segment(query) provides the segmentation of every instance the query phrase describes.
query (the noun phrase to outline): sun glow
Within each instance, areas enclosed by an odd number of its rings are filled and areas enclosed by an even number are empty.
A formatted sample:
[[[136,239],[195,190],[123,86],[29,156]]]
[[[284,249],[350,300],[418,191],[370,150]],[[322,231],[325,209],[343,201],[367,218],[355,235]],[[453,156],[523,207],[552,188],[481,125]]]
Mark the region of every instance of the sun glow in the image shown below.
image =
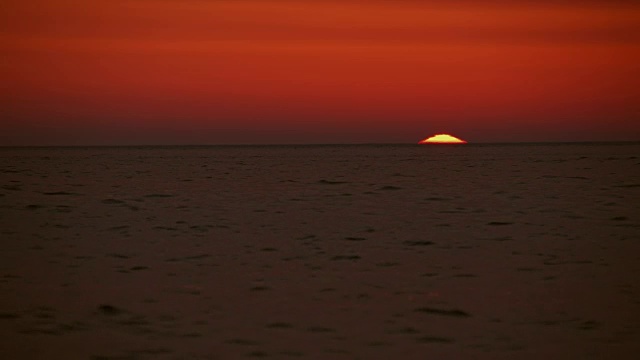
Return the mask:
[[[418,144],[464,144],[468,142],[448,134],[437,134],[420,141]]]

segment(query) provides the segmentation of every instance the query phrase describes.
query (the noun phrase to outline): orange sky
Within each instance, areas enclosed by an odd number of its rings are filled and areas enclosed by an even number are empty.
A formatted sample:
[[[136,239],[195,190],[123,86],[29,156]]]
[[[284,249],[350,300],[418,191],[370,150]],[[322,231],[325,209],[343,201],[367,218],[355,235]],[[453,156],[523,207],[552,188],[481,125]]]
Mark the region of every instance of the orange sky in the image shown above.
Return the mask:
[[[633,1],[520,1],[420,1],[387,1],[153,0],[31,1],[5,0],[0,5],[1,96],[0,145],[289,143],[414,142],[434,133],[448,132],[472,142],[511,141],[640,140],[640,6]]]

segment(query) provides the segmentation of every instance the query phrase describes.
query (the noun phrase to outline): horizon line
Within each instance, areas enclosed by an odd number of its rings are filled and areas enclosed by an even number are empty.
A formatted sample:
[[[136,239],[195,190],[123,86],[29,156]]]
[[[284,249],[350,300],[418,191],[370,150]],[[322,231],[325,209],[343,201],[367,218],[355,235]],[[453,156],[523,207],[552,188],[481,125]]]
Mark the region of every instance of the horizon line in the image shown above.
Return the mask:
[[[67,145],[61,144],[27,145],[0,145],[0,148],[116,148],[139,147],[243,147],[294,146],[365,146],[404,146],[431,147],[439,145],[471,146],[478,145],[525,145],[548,144],[611,144],[640,143],[640,140],[597,140],[575,141],[499,141],[477,142],[425,144],[402,142],[364,142],[342,143],[222,143],[200,144],[81,144]]]

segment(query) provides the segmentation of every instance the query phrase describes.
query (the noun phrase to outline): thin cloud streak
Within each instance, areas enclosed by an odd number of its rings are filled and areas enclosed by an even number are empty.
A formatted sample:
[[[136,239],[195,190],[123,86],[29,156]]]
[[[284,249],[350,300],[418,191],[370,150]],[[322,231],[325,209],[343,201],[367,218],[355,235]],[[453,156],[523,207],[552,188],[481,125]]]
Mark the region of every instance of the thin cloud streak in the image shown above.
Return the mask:
[[[4,37],[16,40],[42,37],[111,39],[115,40],[138,39],[173,41],[209,41],[220,40],[243,41],[313,41],[407,43],[477,42],[492,43],[603,43],[607,42],[626,44],[640,42],[640,8],[607,8],[576,6],[550,6],[529,2],[524,5],[500,7],[483,5],[475,3],[462,7],[443,2],[430,3],[428,7],[421,3],[404,2],[400,5],[388,2],[377,2],[373,5],[365,5],[357,0],[340,3],[328,1],[299,3],[278,1],[226,1],[206,2],[130,1],[94,2],[79,6],[65,1],[43,4],[42,8],[29,5],[9,7],[2,29]]]

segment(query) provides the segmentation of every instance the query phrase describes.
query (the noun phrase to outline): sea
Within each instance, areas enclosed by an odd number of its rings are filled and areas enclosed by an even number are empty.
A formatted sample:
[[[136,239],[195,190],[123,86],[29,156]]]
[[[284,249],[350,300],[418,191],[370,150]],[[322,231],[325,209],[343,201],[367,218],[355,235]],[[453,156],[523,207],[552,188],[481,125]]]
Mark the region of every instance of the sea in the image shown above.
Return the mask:
[[[316,359],[567,359],[633,359],[640,351],[640,142],[604,143],[529,143],[434,145],[393,144],[75,147],[0,147],[0,357],[16,359],[180,359],[293,358]]]

